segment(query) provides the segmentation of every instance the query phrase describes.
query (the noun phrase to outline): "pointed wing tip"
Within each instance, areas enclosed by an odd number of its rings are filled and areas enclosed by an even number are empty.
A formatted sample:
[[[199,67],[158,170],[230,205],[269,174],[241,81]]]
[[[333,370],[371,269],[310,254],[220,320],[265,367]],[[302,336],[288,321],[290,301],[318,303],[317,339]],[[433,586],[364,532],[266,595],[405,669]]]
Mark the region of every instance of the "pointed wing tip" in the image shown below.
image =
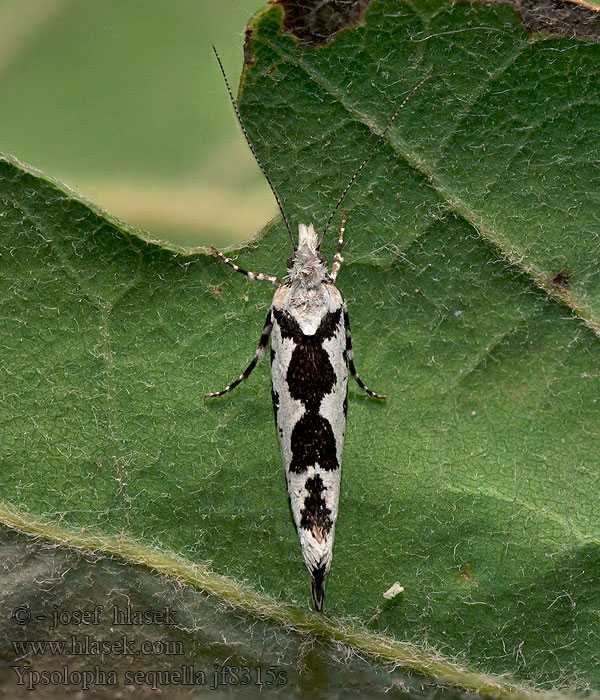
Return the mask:
[[[322,565],[310,570],[311,592],[314,607],[317,613],[323,613],[324,605],[324,594],[327,575],[326,567],[323,563]]]
[[[311,578],[311,591],[313,603],[315,611],[322,614],[324,607],[324,587],[322,582],[318,582]]]

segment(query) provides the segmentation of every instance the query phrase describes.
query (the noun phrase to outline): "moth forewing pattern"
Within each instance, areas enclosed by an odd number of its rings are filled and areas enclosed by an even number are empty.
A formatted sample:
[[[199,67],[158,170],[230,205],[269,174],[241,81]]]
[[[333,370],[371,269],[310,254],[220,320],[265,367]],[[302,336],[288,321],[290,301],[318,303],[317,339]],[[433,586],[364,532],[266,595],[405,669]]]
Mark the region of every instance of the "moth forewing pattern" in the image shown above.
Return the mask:
[[[217,252],[227,264],[253,280],[269,280],[277,287],[254,358],[246,370],[224,390],[204,395],[209,398],[222,395],[248,377],[265,351],[270,336],[272,394],[276,425],[293,520],[297,531],[304,560],[310,575],[313,603],[316,611],[323,611],[324,587],[331,565],[339,498],[342,458],[347,413],[347,383],[349,371],[363,389],[376,398],[386,398],[369,390],[356,374],[353,361],[348,314],[344,300],[334,283],[340,265],[345,219],[345,214],[336,257],[330,275],[326,259],[318,251],[316,234],[312,225],[300,224],[297,245],[288,274],[283,283],[278,278],[242,269],[221,253]]]
[[[386,397],[369,390],[357,375],[354,364],[347,307],[335,283],[341,264],[346,217],[343,213],[337,251],[329,273],[327,260],[320,252],[321,243],[332,219],[348,190],[377,148],[401,109],[428,77],[412,89],[391,118],[376,143],[350,180],[336,204],[319,240],[312,225],[300,224],[296,245],[280,200],[250,141],[217,51],[213,47],[235,112],[247,142],[275,197],[295,251],[288,261],[288,273],[282,282],[277,276],[245,270],[212,246],[218,257],[251,280],[270,281],[276,289],[254,357],[245,371],[223,390],[204,395],[208,398],[223,395],[246,379],[263,356],[270,338],[272,397],[278,437],[292,515],[311,582],[311,590],[314,607],[319,612],[323,611],[325,583],[332,563],[335,528],[338,512],[343,447],[346,427],[348,373],[371,396],[382,400]]]
[[[343,446],[345,433],[347,394],[346,338],[341,295],[329,277],[326,261],[318,256],[316,235],[312,226],[300,225],[297,248],[286,283],[276,291],[272,306],[273,328],[271,343],[271,374],[276,424],[293,520],[299,537],[303,558],[310,574],[313,602],[316,610],[322,611],[325,582],[331,565],[338,507]]]

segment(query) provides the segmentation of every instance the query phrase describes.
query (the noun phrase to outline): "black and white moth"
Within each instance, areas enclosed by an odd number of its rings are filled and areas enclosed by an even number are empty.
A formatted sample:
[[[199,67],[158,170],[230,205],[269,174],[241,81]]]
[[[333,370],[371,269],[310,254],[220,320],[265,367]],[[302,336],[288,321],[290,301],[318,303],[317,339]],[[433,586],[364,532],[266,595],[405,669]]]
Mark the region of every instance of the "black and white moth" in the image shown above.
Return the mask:
[[[277,431],[293,519],[299,538],[302,554],[310,576],[313,605],[318,612],[323,612],[324,588],[332,561],[335,526],[338,510],[343,445],[346,425],[348,372],[363,390],[377,399],[386,399],[365,386],[355,370],[347,305],[334,284],[342,262],[342,249],[346,219],[344,211],[336,252],[330,273],[327,260],[319,251],[326,232],[344,197],[381,142],[402,108],[428,77],[413,88],[397,109],[368,155],[353,175],[333,209],[319,240],[312,225],[299,224],[297,246],[276,190],[257,156],[247,133],[218,53],[213,46],[236,115],[247,142],[273,193],[287,228],[294,251],[287,261],[287,274],[282,281],[276,276],[248,271],[240,267],[213,246],[215,253],[226,263],[252,280],[270,281],[276,289],[253,360],[244,372],[223,390],[204,395],[206,399],[221,396],[245,380],[265,353],[267,342],[271,339],[271,365],[272,395]]]

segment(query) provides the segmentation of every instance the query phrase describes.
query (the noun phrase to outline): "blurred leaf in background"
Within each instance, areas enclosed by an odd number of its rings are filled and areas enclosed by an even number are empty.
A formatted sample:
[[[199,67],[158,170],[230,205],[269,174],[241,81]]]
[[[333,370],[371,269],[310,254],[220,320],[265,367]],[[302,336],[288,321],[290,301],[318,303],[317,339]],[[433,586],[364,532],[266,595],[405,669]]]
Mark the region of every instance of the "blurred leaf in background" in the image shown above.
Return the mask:
[[[162,0],[103,0],[99,3],[74,0],[0,0],[0,150],[39,167],[122,219],[178,244],[196,245],[209,242],[225,243],[247,239],[275,213],[275,203],[241,136],[210,45],[217,45],[235,91],[242,66],[243,27],[253,13],[264,4],[264,0],[240,0],[210,3],[185,0],[167,4]]]

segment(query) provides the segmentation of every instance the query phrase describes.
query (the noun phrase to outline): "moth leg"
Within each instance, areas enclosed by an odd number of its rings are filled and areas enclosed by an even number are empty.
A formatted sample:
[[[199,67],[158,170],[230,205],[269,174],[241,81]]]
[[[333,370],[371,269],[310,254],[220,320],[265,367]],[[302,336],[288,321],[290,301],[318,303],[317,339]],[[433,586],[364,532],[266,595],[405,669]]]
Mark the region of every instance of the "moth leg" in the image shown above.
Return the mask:
[[[254,358],[244,372],[234,381],[224,389],[220,391],[204,394],[204,398],[210,398],[220,396],[228,392],[249,377],[249,376],[259,360],[264,356],[266,347],[272,330],[272,321],[271,310],[269,309],[256,352]]]
[[[336,255],[335,255],[330,276],[332,282],[335,282],[338,273],[342,262],[343,262],[343,258],[341,254],[342,250],[344,236],[346,223],[346,212],[344,209],[342,220]]]
[[[361,380],[356,371],[353,359],[353,351],[351,341],[351,335],[348,311],[345,302],[344,304],[344,321],[346,332],[346,356],[350,373],[361,389],[371,396],[380,399],[387,399],[386,395],[377,394],[368,388]]]
[[[276,276],[272,276],[261,273],[257,273],[245,270],[237,265],[220,251],[212,244],[211,248],[221,259],[235,270],[246,276],[253,281],[269,281],[277,287],[281,286],[281,281]]]

